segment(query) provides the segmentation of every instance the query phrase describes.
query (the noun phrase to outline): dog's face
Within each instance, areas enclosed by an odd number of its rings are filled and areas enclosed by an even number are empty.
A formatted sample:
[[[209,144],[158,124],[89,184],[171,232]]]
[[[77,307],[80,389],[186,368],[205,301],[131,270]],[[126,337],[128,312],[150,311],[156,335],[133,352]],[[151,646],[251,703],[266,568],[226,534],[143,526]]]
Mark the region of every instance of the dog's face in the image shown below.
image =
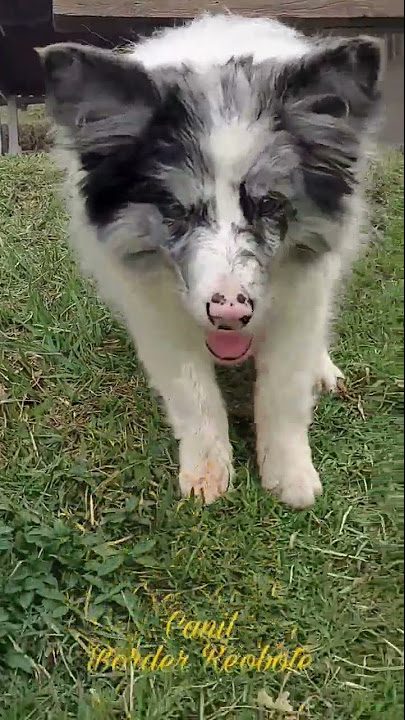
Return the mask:
[[[233,61],[204,73],[168,68],[148,73],[129,56],[64,43],[41,51],[46,75],[48,106],[85,172],[81,190],[90,223],[97,227],[99,237],[133,272],[147,272],[165,263],[174,269],[188,310],[208,333],[210,350],[219,358],[239,359],[247,355],[252,335],[259,331],[271,299],[272,268],[286,256],[297,262],[315,262],[322,253],[333,250],[348,199],[354,193],[361,138],[376,103],[381,51],[372,39],[329,41],[304,58],[284,65],[271,60],[255,66],[249,58]]]

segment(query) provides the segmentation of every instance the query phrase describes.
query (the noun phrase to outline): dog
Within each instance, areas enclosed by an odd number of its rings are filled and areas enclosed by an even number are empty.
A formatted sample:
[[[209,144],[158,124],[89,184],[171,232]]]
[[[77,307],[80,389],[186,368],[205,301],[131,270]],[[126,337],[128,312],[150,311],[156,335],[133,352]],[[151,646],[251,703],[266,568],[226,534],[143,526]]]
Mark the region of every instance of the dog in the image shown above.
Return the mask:
[[[342,375],[329,356],[329,336],[338,291],[358,252],[365,213],[363,185],[378,112],[382,69],[382,49],[375,38],[309,38],[278,21],[226,15],[204,15],[181,27],[166,29],[122,50],[108,51],[72,43],[61,43],[39,50],[45,76],[48,111],[55,121],[58,162],[65,171],[65,192],[71,217],[70,238],[84,272],[95,278],[101,297],[123,317],[151,383],[164,400],[168,419],[179,442],[181,494],[201,496],[208,505],[226,492],[233,474],[227,415],[215,375],[215,363],[234,367],[253,357],[256,370],[254,409],[257,440],[257,459],[263,486],[292,508],[310,507],[323,489],[312,459],[308,436],[314,405],[314,386],[320,380],[332,391]]]

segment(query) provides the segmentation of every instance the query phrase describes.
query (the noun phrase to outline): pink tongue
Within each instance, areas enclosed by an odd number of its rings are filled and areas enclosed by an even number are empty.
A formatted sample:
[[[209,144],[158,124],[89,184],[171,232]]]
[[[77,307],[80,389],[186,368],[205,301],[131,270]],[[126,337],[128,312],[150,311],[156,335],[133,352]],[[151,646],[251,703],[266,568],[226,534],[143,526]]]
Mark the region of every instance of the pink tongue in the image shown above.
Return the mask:
[[[236,331],[223,331],[219,330],[208,333],[206,340],[209,348],[214,355],[221,360],[235,360],[245,355],[249,349],[251,342],[251,337],[242,334]]]

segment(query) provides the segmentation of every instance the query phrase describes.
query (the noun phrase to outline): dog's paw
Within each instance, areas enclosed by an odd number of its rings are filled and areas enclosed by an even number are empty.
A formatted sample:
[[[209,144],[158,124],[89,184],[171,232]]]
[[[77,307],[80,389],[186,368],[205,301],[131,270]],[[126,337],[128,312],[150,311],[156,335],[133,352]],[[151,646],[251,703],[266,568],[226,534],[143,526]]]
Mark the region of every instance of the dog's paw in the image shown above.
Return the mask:
[[[316,380],[316,389],[318,393],[324,392],[329,393],[337,393],[344,381],[344,376],[340,369],[332,362],[329,353],[325,352],[322,357],[321,365],[318,372]]]
[[[311,462],[309,466],[291,469],[284,477],[279,484],[277,495],[280,501],[290,506],[295,509],[303,509],[314,505],[316,497],[322,494],[322,485],[319,476]]]
[[[261,477],[263,487],[272,493],[283,503],[295,509],[303,509],[313,505],[317,496],[322,494],[322,485],[318,474],[314,467],[310,458],[302,458],[296,457],[295,461],[292,453],[289,458],[285,457],[281,463],[279,459],[272,463],[271,455],[266,455],[265,459],[261,467]]]
[[[214,442],[212,447],[204,454],[192,447],[194,442],[190,444],[183,440],[180,447],[180,469],[179,482],[182,495],[186,497],[193,495],[202,499],[205,504],[211,504],[221,496],[225,494],[230,484],[232,476],[232,464],[229,450],[221,448]]]

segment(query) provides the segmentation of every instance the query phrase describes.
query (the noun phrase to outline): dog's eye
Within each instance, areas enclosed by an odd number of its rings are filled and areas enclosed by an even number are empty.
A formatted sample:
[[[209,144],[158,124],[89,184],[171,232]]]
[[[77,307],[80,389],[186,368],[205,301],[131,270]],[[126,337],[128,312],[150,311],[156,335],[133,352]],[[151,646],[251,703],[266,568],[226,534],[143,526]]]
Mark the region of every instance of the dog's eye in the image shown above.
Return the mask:
[[[260,200],[259,205],[259,211],[260,215],[265,216],[272,216],[280,213],[282,206],[279,200],[271,196],[265,196]]]
[[[169,231],[170,236],[174,239],[179,238],[185,235],[189,229],[189,223],[187,219],[183,217],[176,220],[172,219],[166,220],[166,225]]]
[[[281,193],[276,191],[271,191],[260,197],[253,197],[248,194],[245,183],[242,183],[239,190],[241,207],[246,218],[251,223],[260,219],[265,219],[277,221],[283,220],[287,222],[295,217],[295,211],[289,199]]]
[[[171,204],[167,209],[166,213],[165,213],[169,221],[175,221],[173,222],[183,221],[187,220],[187,217],[189,213],[181,204]]]
[[[165,224],[167,227],[172,238],[178,238],[184,235],[187,231],[189,223],[189,212],[180,204],[172,204],[165,209],[164,218],[165,216]]]
[[[171,205],[167,210],[165,214],[165,223],[172,237],[180,237],[195,227],[206,223],[208,219],[208,209],[206,203],[200,203],[186,208],[179,204]]]
[[[263,216],[271,217],[272,216],[279,216],[280,214],[284,214],[287,208],[288,202],[287,198],[280,193],[272,192],[261,198],[259,202],[259,213]]]

